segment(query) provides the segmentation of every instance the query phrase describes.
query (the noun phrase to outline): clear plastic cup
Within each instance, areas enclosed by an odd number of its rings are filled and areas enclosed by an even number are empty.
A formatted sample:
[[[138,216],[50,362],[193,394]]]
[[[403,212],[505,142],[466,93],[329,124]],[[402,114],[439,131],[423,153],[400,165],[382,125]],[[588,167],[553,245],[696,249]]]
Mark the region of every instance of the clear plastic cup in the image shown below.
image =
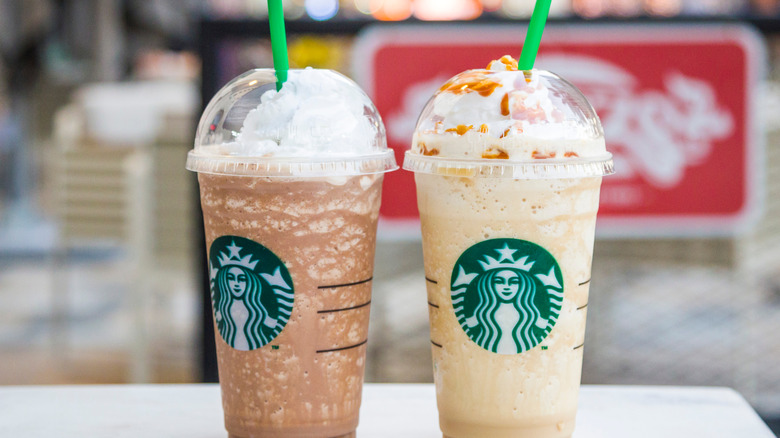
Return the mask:
[[[337,73],[325,70],[291,70],[282,92],[276,93],[274,70],[257,69],[237,77],[220,90],[207,107],[198,126],[194,149],[188,154],[187,169],[198,172],[208,254],[219,375],[227,431],[231,437],[319,437],[353,436],[357,426],[365,363],[377,220],[379,212],[383,173],[397,168],[392,151],[387,149],[383,124],[373,104],[354,82]]]
[[[449,438],[570,437],[573,431],[580,380],[596,216],[602,175],[613,173],[611,155],[605,151],[602,126],[593,108],[576,87],[554,74],[539,70],[524,72],[511,69],[512,62],[494,61],[492,70],[470,70],[453,77],[431,98],[418,120],[412,149],[406,153],[404,168],[415,172],[428,294],[433,366],[441,430]]]

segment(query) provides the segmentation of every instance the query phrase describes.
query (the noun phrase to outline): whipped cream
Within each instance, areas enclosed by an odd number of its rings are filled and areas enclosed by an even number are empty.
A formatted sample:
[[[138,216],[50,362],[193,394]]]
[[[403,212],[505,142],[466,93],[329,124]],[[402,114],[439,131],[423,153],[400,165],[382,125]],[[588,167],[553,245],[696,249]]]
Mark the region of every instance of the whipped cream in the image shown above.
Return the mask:
[[[344,157],[366,155],[386,149],[384,127],[369,98],[355,83],[343,76],[332,71],[308,68],[303,70],[291,70],[281,90],[271,89],[262,94],[259,105],[248,113],[241,129],[234,141],[218,146],[222,154],[232,156],[271,157]]]
[[[549,72],[537,70],[526,72],[516,70],[517,62],[509,56],[491,62],[486,69],[466,71],[455,76],[442,86],[423,112],[418,123],[413,142],[412,153],[434,156],[475,159],[483,158],[516,160],[539,159],[560,159],[604,155],[606,151],[601,125],[594,111],[576,87]]]

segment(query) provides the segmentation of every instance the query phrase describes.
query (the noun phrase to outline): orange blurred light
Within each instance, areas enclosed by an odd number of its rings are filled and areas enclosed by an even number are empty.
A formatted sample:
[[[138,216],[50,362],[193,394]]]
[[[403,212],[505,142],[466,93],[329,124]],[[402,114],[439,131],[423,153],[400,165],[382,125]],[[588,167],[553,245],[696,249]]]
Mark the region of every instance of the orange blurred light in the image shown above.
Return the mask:
[[[679,14],[682,8],[682,0],[644,0],[644,9],[649,15],[662,16],[673,16]]]
[[[373,16],[377,19],[383,21],[399,21],[404,20],[410,17],[412,13],[412,0],[372,0],[370,4],[370,8],[373,12]]]
[[[418,19],[431,21],[438,20],[465,20],[474,19],[480,16],[482,12],[482,5],[479,0],[415,0],[414,7],[414,14]]]
[[[642,2],[638,0],[611,0],[609,7],[609,15],[620,17],[626,17],[635,16],[641,14],[642,10]]]
[[[481,0],[481,4],[485,12],[486,11],[491,12],[496,11],[500,8],[502,4],[502,0]]]
[[[602,16],[606,14],[609,6],[609,1],[605,0],[572,0],[572,7],[575,13],[586,18],[594,18]]]

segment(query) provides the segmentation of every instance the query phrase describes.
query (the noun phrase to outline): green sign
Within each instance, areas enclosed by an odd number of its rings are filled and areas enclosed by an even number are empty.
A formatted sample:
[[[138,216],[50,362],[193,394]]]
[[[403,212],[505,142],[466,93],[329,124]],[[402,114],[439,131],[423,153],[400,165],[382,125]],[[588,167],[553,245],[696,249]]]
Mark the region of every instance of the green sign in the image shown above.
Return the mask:
[[[291,315],[294,299],[293,282],[285,265],[274,253],[257,242],[239,236],[221,236],[212,243],[209,254],[210,283],[212,306],[218,331],[227,344],[236,349],[245,351],[257,349],[271,342],[284,328]]]
[[[465,251],[456,262],[451,276],[451,295],[453,307],[459,323],[470,339],[488,351],[501,354],[518,354],[532,349],[546,338],[554,326],[560,314],[563,300],[563,279],[559,265],[550,253],[539,245],[521,239],[501,238],[477,243]]]

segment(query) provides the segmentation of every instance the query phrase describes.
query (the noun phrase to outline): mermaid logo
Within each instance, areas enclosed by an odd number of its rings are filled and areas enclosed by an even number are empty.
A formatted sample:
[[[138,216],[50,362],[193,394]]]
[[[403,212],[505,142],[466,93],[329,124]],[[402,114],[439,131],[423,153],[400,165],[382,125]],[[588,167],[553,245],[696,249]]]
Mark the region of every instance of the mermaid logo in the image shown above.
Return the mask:
[[[209,254],[210,284],[212,304],[218,331],[227,344],[236,349],[245,351],[257,349],[269,343],[282,331],[291,315],[294,298],[293,283],[287,268],[277,256],[265,247],[251,240],[236,236],[221,236],[212,243]]]
[[[530,350],[544,340],[553,328],[560,314],[563,298],[563,283],[561,270],[553,256],[541,246],[524,240],[503,238],[484,241],[472,246],[461,255],[455,265],[451,279],[451,294],[453,307],[459,323],[470,339],[488,351],[501,354],[517,354]]]

